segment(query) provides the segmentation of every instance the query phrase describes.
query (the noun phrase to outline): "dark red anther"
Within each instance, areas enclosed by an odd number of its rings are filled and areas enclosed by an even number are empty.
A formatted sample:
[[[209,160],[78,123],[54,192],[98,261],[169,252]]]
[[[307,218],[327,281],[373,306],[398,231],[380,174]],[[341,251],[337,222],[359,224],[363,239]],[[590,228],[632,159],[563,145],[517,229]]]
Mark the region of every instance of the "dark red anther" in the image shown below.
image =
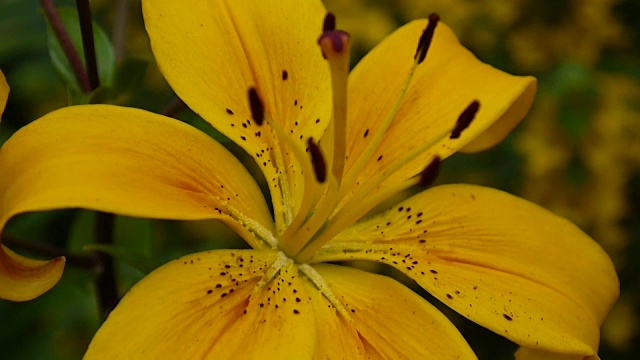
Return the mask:
[[[455,127],[450,135],[450,139],[458,139],[463,131],[469,126],[475,117],[479,109],[480,105],[479,100],[473,100],[467,107],[460,115],[458,119]]]
[[[255,88],[251,87],[248,91],[248,95],[250,108],[253,120],[255,121],[257,125],[261,126],[264,120],[264,109],[263,104]]]
[[[437,177],[439,173],[441,162],[440,156],[435,156],[433,160],[423,170],[420,175],[419,186],[426,188],[433,184]]]
[[[308,145],[312,163],[314,171],[316,178],[319,183],[324,183],[326,180],[327,172],[327,168],[325,160],[320,148],[319,145],[314,142],[313,138],[310,137],[308,140]]]
[[[415,54],[413,59],[416,59],[418,64],[422,63],[425,59],[434,35],[435,29],[440,19],[436,13],[432,13],[429,17],[428,23],[419,40],[418,46]]]
[[[332,31],[336,29],[336,19],[334,14],[330,12],[328,12],[325,17],[324,19],[323,26],[323,33],[328,31]]]

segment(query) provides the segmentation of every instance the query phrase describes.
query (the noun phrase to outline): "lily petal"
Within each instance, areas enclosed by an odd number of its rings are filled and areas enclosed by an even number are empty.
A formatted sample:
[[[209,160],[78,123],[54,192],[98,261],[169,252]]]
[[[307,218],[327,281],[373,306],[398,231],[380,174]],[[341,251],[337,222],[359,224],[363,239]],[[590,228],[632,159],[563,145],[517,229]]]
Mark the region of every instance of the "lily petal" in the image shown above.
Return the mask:
[[[129,291],[99,330],[89,347],[85,359],[156,358],[275,359],[287,358],[296,359],[311,358],[315,337],[313,312],[294,264],[285,264],[270,281],[266,281],[270,269],[282,259],[280,252],[267,250],[219,250],[190,255],[168,263],[151,273]]]
[[[243,236],[254,247],[266,246],[253,233],[259,234],[261,229],[271,230],[274,226],[267,206],[256,183],[236,158],[220,145],[198,130],[175,120],[141,110],[103,105],[92,105],[66,108],[51,113],[23,128],[11,137],[0,149],[0,197],[4,205],[0,208],[0,230],[13,215],[26,212],[65,208],[80,207],[132,216],[171,219],[221,219]],[[30,268],[34,264],[23,264]]]
[[[299,204],[302,198],[301,179],[300,170],[293,158],[293,153],[285,148],[281,151],[285,165],[278,165],[276,149],[284,144],[282,139],[275,140],[275,134],[268,123],[258,126],[252,118],[247,94],[249,87],[255,87],[263,105],[265,114],[304,150],[309,137],[319,139],[330,119],[331,111],[330,75],[327,63],[323,59],[316,41],[322,30],[323,18],[326,12],[321,2],[315,0],[302,2],[294,0],[264,1],[251,0],[216,1],[196,0],[186,3],[169,0],[144,0],[143,5],[145,23],[155,57],[162,72],[176,93],[196,112],[220,131],[245,149],[261,167],[272,191],[277,214],[284,212],[280,192],[278,171],[289,172],[290,182],[295,187],[290,190],[294,200],[286,202]]]
[[[343,304],[357,329],[370,357],[386,359],[475,359],[475,355],[467,343],[455,327],[440,311],[409,289],[390,277],[368,273],[357,269],[341,266],[323,264],[313,266],[325,280],[335,295]]]
[[[459,150],[478,151],[491,147],[503,139],[526,114],[532,102],[536,89],[536,80],[531,77],[519,77],[510,75],[481,62],[460,44],[454,33],[444,23],[438,23],[425,61],[418,66],[397,112],[382,141],[361,174],[357,175],[361,183],[400,159],[407,153],[421,145],[436,143],[393,175],[386,184],[401,181],[418,173],[429,163],[434,155],[444,158]],[[427,24],[426,20],[418,20],[401,27],[370,52],[353,70],[349,79],[348,149],[347,170],[348,172],[393,109],[411,70],[418,41]],[[443,134],[454,128],[458,117],[473,100],[479,100],[480,109],[470,126],[463,132],[459,139],[451,139],[447,136],[439,141]]]
[[[335,306],[312,284],[308,281],[305,281],[306,289],[311,301],[316,320],[316,339],[314,359],[364,359],[367,352],[355,327],[353,321],[340,315],[336,310]]]
[[[390,264],[414,279],[426,290],[464,316],[523,346],[559,353],[592,355],[598,350],[599,326],[617,297],[619,290],[618,280],[612,263],[601,247],[571,223],[531,203],[500,191],[471,185],[449,185],[426,190],[382,214],[352,226],[338,236],[316,255],[315,262],[351,259],[371,260]]]
[[[31,300],[51,289],[58,282],[62,275],[66,258],[62,257],[56,258],[50,261],[40,261],[26,258],[17,254],[0,244],[0,299],[4,299],[14,301],[26,301]]]
[[[272,229],[272,221],[266,204],[256,183],[239,161],[223,147],[203,133],[181,122],[142,110],[106,105],[91,105],[65,108],[51,113],[21,129],[5,143],[0,152],[0,190],[4,203],[0,219],[1,226],[12,216],[23,212],[75,207],[81,207],[132,216],[171,219],[202,219],[221,218],[234,228],[240,227],[240,221],[229,221],[230,217],[243,218],[245,222],[254,222],[267,229]],[[252,214],[251,220],[242,214]]]

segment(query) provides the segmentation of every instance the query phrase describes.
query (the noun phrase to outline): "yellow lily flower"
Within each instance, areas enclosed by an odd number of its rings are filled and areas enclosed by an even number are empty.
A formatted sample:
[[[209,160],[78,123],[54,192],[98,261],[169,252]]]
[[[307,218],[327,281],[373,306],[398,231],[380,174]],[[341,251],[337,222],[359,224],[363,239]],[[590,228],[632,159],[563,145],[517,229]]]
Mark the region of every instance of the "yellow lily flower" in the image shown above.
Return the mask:
[[[254,250],[217,250],[186,256],[158,268],[132,288],[97,333],[88,350],[86,358],[307,358],[472,359],[476,356],[456,329],[434,306],[393,279],[328,262],[366,260],[387,264],[405,273],[442,302],[469,319],[531,350],[594,357],[599,343],[599,326],[618,294],[618,282],[613,266],[603,250],[577,227],[539,207],[500,191],[469,185],[448,185],[427,189],[379,214],[371,210],[397,192],[428,183],[438,162],[457,151],[478,152],[500,142],[527,113],[535,93],[535,78],[509,75],[478,61],[435,16],[405,25],[387,38],[348,75],[349,35],[336,30],[320,1],[195,1],[144,0],[144,19],[158,64],[176,93],[196,112],[249,153],[260,167],[269,186],[273,215],[255,180],[227,150],[199,131],[177,121],[141,110],[105,105],[70,107],[49,114],[18,131],[0,150],[0,193],[3,199],[0,227],[15,213],[58,208],[82,207],[132,216],[171,219],[219,219],[239,233]],[[55,281],[29,289],[24,259],[3,248],[0,287],[3,298],[33,297],[47,290]],[[44,265],[38,277],[60,275],[61,262]]]

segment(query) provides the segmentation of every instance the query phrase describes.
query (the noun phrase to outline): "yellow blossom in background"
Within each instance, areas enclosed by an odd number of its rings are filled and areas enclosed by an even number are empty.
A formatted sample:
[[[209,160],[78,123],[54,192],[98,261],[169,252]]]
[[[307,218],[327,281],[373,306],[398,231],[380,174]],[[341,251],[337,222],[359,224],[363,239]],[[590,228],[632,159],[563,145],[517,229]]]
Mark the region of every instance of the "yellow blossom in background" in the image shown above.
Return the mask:
[[[584,211],[589,215],[588,222],[592,232],[611,254],[618,254],[626,248],[631,239],[620,229],[620,224],[630,209],[626,205],[628,181],[633,173],[640,170],[640,83],[621,76],[600,74],[597,79],[600,94],[592,120],[579,150],[585,161],[585,165],[590,174],[590,182],[586,185],[585,192],[589,193],[584,205]]]
[[[536,104],[529,117],[535,120],[526,122],[521,127],[522,133],[515,145],[523,152],[529,154],[525,166],[525,170],[529,181],[535,183],[544,177],[550,176],[555,172],[566,167],[571,155],[568,149],[567,141],[558,130],[558,125],[554,120],[558,115],[557,103],[550,96],[539,95],[536,100]],[[536,195],[539,199],[542,195]]]
[[[568,12],[557,15],[557,23],[548,24],[536,17],[527,18],[523,24],[518,24],[509,38],[508,43],[510,54],[517,65],[525,71],[536,71],[547,70],[559,61],[576,61],[586,65],[593,66],[599,61],[604,49],[623,46],[627,41],[620,26],[612,16],[612,6],[618,1],[612,0],[603,1],[578,1],[572,2]]]
[[[555,213],[563,215],[584,226],[588,223],[579,211],[579,206],[574,206],[574,200],[581,196],[581,192],[572,189],[565,179],[565,171],[574,154],[570,140],[556,120],[559,115],[559,105],[557,99],[545,94],[540,94],[537,99],[536,106],[530,114],[531,121],[525,122],[520,128],[515,145],[517,150],[525,156],[523,169],[527,180],[522,186],[521,192],[523,197],[542,203]]]
[[[518,19],[525,3],[521,0],[514,1],[486,0],[475,1],[471,0],[456,0],[452,1],[442,0],[431,1],[409,0],[400,0],[398,5],[404,17],[410,20],[418,14],[434,11],[439,13],[444,18],[451,22],[451,25],[464,40],[466,44],[490,52],[496,49],[501,33]]]

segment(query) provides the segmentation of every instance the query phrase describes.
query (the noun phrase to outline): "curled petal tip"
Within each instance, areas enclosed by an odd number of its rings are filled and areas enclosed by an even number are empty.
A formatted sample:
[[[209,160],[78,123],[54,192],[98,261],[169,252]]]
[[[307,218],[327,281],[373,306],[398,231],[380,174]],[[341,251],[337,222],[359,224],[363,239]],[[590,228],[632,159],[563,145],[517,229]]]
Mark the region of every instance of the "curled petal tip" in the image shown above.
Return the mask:
[[[21,256],[2,246],[2,251],[0,251],[0,298],[13,301],[26,301],[31,300],[45,293],[58,283],[62,275],[65,264],[65,257],[60,257],[47,261],[34,260]]]

